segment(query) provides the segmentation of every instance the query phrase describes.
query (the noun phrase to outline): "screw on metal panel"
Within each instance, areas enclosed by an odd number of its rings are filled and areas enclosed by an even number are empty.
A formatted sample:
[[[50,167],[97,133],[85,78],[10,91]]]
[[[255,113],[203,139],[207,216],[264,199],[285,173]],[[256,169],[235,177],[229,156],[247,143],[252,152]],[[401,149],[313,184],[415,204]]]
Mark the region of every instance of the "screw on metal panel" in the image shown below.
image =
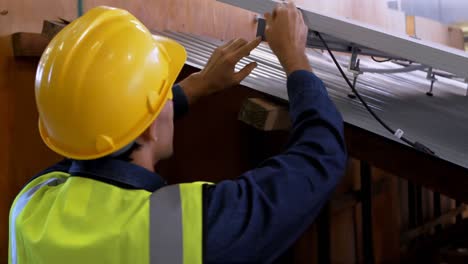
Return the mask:
[[[8,14],[10,12],[7,10],[2,10],[1,12],[0,10],[0,15],[2,15],[3,16]]]

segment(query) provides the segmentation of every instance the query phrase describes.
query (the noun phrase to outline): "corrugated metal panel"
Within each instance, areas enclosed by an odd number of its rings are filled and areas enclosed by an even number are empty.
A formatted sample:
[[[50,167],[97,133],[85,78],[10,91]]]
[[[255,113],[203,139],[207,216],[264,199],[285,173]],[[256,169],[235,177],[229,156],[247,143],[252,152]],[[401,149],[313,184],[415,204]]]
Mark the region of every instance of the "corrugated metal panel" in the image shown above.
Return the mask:
[[[464,138],[468,136],[468,99],[465,95],[467,91],[467,87],[465,83],[449,79],[441,78],[435,83],[434,97],[429,97],[425,94],[430,87],[430,83],[426,78],[426,73],[420,71],[410,73],[386,75],[378,74],[365,74],[360,76],[357,87],[372,108],[387,122],[395,129],[401,128],[410,139],[419,141],[435,151],[439,157],[464,167],[468,168],[468,141]],[[330,96],[341,112],[346,122],[357,126],[399,142],[375,121],[359,102],[348,97],[350,90],[339,74],[335,66],[327,54],[314,50],[309,50],[308,56],[315,73],[325,82]],[[286,77],[278,61],[267,45],[263,43],[246,58],[237,65],[237,69],[253,61],[257,61],[258,66],[253,72],[242,84],[253,89],[287,100]],[[212,52],[221,42],[210,39],[182,33],[164,32],[163,34],[176,40],[185,46],[188,52],[188,64],[197,68],[203,68],[207,62]],[[400,67],[390,62],[386,63],[377,63],[362,57],[361,67],[390,69]],[[340,63],[346,68],[348,61],[348,56],[338,56]]]

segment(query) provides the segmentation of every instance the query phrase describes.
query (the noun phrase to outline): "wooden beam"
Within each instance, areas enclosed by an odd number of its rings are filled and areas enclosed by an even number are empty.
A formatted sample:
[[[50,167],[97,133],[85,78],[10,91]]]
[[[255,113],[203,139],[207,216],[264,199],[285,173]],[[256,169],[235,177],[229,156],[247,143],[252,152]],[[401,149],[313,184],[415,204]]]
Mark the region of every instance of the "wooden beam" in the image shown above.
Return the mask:
[[[434,258],[439,254],[439,250],[448,246],[461,242],[466,242],[468,235],[468,219],[465,219],[460,222],[449,226],[440,232],[438,232],[428,237],[424,237],[420,239],[415,243],[405,252],[402,255],[401,263],[433,263]]]
[[[43,23],[42,33],[47,39],[52,40],[53,37],[57,34],[66,26],[67,26],[67,21],[61,20],[63,21],[57,21],[45,20]]]
[[[12,39],[13,53],[15,57],[40,57],[50,41],[45,37],[40,34],[36,33],[28,33],[20,32],[12,34]]]
[[[42,34],[34,33],[19,32],[12,35],[12,43],[14,55],[16,57],[40,57],[49,43],[51,39],[67,25],[67,21],[53,21],[45,20],[43,23]]]
[[[468,185],[468,169],[461,167],[450,162],[421,152],[417,150],[348,123],[345,123],[345,137],[349,155],[357,159],[368,161],[371,165],[408,180],[414,183],[445,195],[451,198],[464,203],[468,203],[468,192],[465,190]]]
[[[333,195],[330,201],[330,208],[332,213],[334,213],[347,209],[357,206],[361,201],[361,191],[357,191],[347,192],[343,194],[339,193]],[[378,197],[380,195],[389,191],[389,181],[386,179],[381,179],[372,183],[372,198]]]
[[[409,244],[412,240],[416,239],[422,235],[430,233],[436,226],[448,224],[456,217],[461,214],[468,209],[468,206],[462,205],[457,208],[452,210],[433,220],[421,226],[406,232],[402,234],[401,239],[401,245],[405,245]]]
[[[291,126],[291,122],[288,111],[284,106],[271,102],[271,101],[259,98],[250,98],[245,100],[243,104],[239,113],[239,120],[260,130],[265,131],[274,131],[289,130]]]
[[[410,36],[416,37],[416,29],[415,20],[415,16],[411,16],[407,15],[406,18],[406,34]]]

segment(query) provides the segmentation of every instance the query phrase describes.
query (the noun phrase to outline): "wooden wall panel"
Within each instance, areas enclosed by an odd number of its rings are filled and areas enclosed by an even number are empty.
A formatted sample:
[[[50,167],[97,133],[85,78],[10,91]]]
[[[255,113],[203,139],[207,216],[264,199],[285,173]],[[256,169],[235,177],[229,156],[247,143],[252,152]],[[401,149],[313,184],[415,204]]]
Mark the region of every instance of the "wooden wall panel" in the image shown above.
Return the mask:
[[[383,0],[354,0],[353,5],[353,14],[352,18],[365,23],[373,25],[378,26],[390,32],[405,34],[405,17],[404,13],[397,11],[388,9],[387,5],[387,1]]]
[[[123,8],[129,10],[151,29],[167,29],[211,36],[223,39],[238,37],[250,38],[254,37],[255,27],[255,17],[252,13],[211,0],[165,0],[153,1],[143,0],[135,1],[113,0],[84,0],[84,11],[96,6],[105,5]],[[77,6],[76,1],[54,0],[35,1],[31,0],[24,1],[2,0],[4,3],[0,5],[0,9],[5,9],[9,11],[7,23],[2,23],[0,33],[5,34],[22,31],[27,32],[40,32],[42,27],[42,20],[47,19],[56,19],[60,17],[71,20],[77,17]]]
[[[6,82],[7,63],[5,59],[8,54],[11,54],[11,49],[9,45],[10,41],[10,37],[5,35],[9,32],[8,29],[9,17],[6,15],[0,15],[0,145],[1,149],[0,154],[0,194],[1,192],[0,201],[0,262],[4,262],[7,259],[6,250],[8,244],[4,242],[8,236],[8,215],[11,199],[7,199],[8,194],[13,191],[10,185],[11,177],[9,177],[8,156],[9,141],[10,135],[8,127],[10,118],[9,111],[9,94]],[[0,12],[6,9],[6,0],[0,0]]]
[[[6,251],[7,243],[5,242],[8,236],[8,215],[11,202],[10,193],[17,190],[10,185],[12,178],[9,174],[8,157],[8,150],[10,146],[10,131],[8,127],[10,124],[9,98],[8,87],[6,83],[6,77],[5,73],[7,68],[7,64],[4,58],[5,57],[5,53],[10,52],[8,46],[10,37],[0,37],[0,149],[0,192],[1,194],[0,199],[0,264],[7,258]]]
[[[464,34],[463,30],[457,27],[448,26],[448,41],[447,45],[451,46],[458,49],[465,49],[465,45]]]
[[[439,43],[456,48],[460,49],[464,49],[463,40],[463,32],[459,29],[454,28],[426,18],[419,17],[415,17],[416,36],[421,39],[428,40]]]
[[[398,186],[398,177],[387,173],[381,170],[373,168],[373,174],[374,182],[381,180],[385,181],[385,191],[373,199],[373,217],[374,245],[376,263],[399,263],[400,243],[400,235],[398,231],[400,230],[400,210]]]
[[[404,13],[397,11],[388,9],[386,0],[336,0],[332,1],[328,0],[320,0],[316,1],[304,0],[297,0],[296,2],[310,10],[331,15],[344,17],[352,19],[372,25],[380,27],[388,31],[398,33],[405,33],[405,28]]]
[[[410,36],[415,36],[416,34],[415,16],[406,16],[406,34]]]
[[[85,0],[85,10],[101,5],[109,5],[126,9],[138,17],[148,28],[161,30],[166,29],[177,31],[186,32],[213,37],[225,40],[237,37],[242,37],[248,39],[253,39],[255,35],[256,26],[254,14],[246,11],[211,0],[183,0],[161,1],[148,1],[140,0],[136,1],[114,0]]]
[[[20,1],[8,0],[4,0],[3,4],[0,3],[0,10],[4,9],[8,10],[7,23],[1,25],[0,33],[5,34],[9,34],[20,31],[27,32],[40,32],[42,28],[42,21],[45,19],[56,19],[60,17],[67,19],[71,19],[75,18],[77,13],[75,1],[63,0],[43,0],[39,1],[29,0]]]
[[[314,1],[306,0],[296,0],[297,4],[310,10],[318,12],[329,15],[346,17],[351,19],[353,16],[353,10],[352,6],[353,4],[353,0],[337,0],[333,1],[327,0],[318,0]]]
[[[9,209],[14,198],[18,192],[31,177],[48,166],[61,159],[47,148],[40,139],[37,127],[38,116],[34,99],[34,74],[37,64],[37,60],[26,60],[18,61],[11,57],[7,57],[2,63],[6,63],[6,80],[0,88],[0,105],[7,108],[7,113],[0,112],[1,127],[0,134],[0,141],[2,148],[0,155],[0,192],[2,195],[0,199],[1,203],[0,212],[0,226],[4,227],[8,227],[8,219]],[[0,263],[7,259],[8,232],[8,228],[0,228]]]
[[[211,0],[174,0],[170,1],[164,0],[155,1],[141,0],[136,1],[114,0],[84,0],[85,11],[99,5],[106,5],[124,8],[129,10],[145,23],[150,29],[168,29],[210,36],[225,40],[235,37],[253,38],[255,31],[254,15],[252,13]],[[315,1],[297,0],[298,3],[312,10],[327,14],[347,17],[369,24],[378,26],[392,32],[406,33],[406,26],[404,13],[388,9],[386,0],[339,0],[331,1],[321,0]],[[76,2],[63,0],[55,1],[50,0],[40,1],[13,1],[3,0],[4,3],[0,9],[8,9],[9,23],[2,23],[3,29],[7,32],[27,31],[39,33],[43,19],[54,19],[61,17],[71,20],[77,16]],[[427,39],[457,47],[462,48],[460,32],[437,22],[422,18],[417,18],[416,27],[420,38]]]
[[[358,259],[359,252],[358,251],[359,247],[357,246],[355,242],[360,241],[360,233],[357,233],[356,227],[357,225],[355,217],[356,211],[353,207],[345,210],[338,212],[332,215],[331,222],[331,263],[355,263]],[[316,242],[320,244],[320,241]]]

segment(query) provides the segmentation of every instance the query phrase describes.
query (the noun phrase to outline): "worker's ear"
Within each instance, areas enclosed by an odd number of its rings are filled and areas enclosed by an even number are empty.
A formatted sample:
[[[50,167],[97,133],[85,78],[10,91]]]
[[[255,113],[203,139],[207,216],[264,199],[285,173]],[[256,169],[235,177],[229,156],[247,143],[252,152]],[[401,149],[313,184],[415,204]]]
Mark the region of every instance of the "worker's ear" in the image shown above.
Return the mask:
[[[157,142],[158,141],[157,128],[157,118],[145,131],[137,140],[137,144],[138,143],[141,145],[145,145],[151,143]]]

